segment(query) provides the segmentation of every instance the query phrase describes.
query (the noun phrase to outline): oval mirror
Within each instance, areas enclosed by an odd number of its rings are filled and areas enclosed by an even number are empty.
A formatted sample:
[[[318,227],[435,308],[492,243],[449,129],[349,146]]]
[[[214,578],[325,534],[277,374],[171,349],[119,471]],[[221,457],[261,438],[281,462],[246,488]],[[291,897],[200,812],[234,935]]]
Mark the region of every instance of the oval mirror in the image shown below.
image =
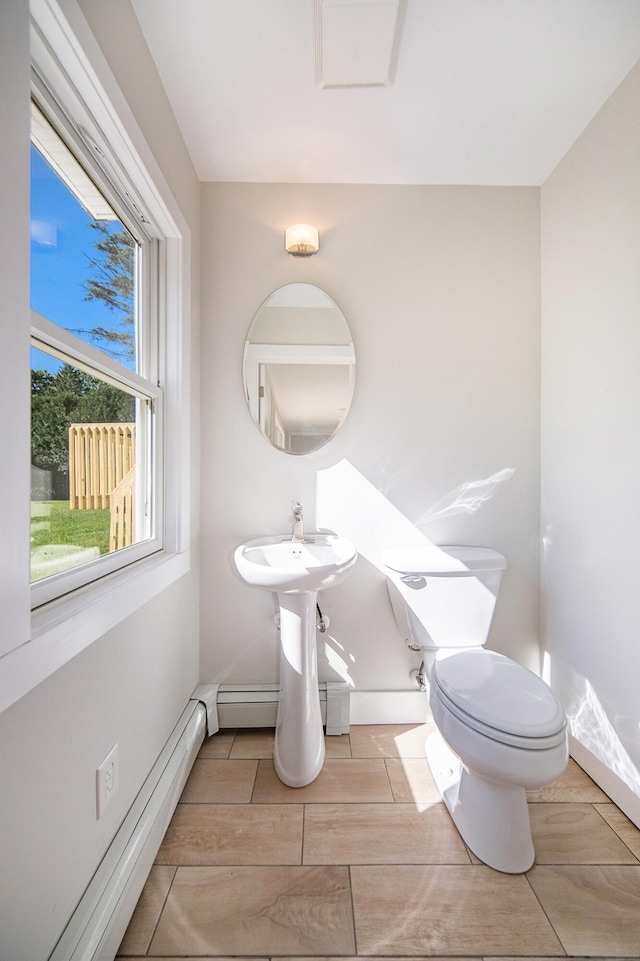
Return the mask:
[[[331,439],[341,425],[350,407],[355,383],[355,355],[350,332],[344,316],[333,300],[319,288],[308,284],[297,283],[281,287],[269,296],[256,313],[248,333],[245,345],[243,371],[245,394],[252,418],[262,433],[275,447],[288,453],[300,455],[319,449]]]

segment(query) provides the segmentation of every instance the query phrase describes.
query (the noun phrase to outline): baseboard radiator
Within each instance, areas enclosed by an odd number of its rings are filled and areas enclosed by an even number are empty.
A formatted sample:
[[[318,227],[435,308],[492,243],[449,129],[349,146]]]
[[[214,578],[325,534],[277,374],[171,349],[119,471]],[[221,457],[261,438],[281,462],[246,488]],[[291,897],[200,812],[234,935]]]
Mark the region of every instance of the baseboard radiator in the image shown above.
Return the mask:
[[[276,684],[208,684],[197,687],[193,697],[199,697],[207,706],[207,726],[210,734],[220,729],[275,727],[280,687]],[[326,735],[339,735],[348,733],[350,724],[350,687],[346,682],[326,682],[318,683],[322,719]]]
[[[206,734],[207,707],[195,695],[188,704],[119,829],[51,955],[48,961],[113,961],[147,878],[194,761]]]
[[[276,684],[226,685],[209,685],[197,687],[190,700],[95,873],[48,961],[113,961],[128,925],[198,752],[205,738],[224,728],[275,726],[279,689]],[[347,684],[324,682],[319,685],[323,720],[327,734],[349,733],[349,689]]]

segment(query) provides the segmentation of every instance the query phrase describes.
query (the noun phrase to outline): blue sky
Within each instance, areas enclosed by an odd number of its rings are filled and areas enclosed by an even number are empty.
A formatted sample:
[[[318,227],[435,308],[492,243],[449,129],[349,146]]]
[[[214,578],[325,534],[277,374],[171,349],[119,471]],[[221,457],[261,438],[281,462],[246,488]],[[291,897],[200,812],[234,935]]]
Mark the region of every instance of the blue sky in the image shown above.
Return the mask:
[[[83,284],[91,274],[89,260],[96,255],[94,243],[101,238],[91,226],[92,217],[44,160],[36,148],[31,147],[31,308],[60,326],[75,332],[78,328],[87,330],[99,326],[109,329],[117,329],[121,318],[119,313],[111,310],[99,300],[85,301],[86,291]],[[32,365],[43,369],[42,354],[32,352]],[[62,365],[50,357],[45,368],[53,373]],[[108,224],[109,229],[115,231],[122,229],[122,225],[118,220]],[[89,343],[96,343],[88,337],[76,334]],[[128,366],[133,366],[133,362],[122,361]]]

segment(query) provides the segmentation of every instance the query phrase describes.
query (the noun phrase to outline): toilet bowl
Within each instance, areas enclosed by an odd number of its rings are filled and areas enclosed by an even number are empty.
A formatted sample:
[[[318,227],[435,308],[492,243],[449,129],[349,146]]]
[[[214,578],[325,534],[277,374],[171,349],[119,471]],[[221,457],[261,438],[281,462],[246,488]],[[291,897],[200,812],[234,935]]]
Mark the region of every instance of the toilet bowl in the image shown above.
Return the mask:
[[[399,630],[423,657],[430,706],[437,732],[426,740],[426,754],[434,779],[457,828],[471,851],[483,862],[500,871],[517,874],[529,870],[535,859],[525,791],[553,781],[563,772],[568,760],[566,720],[563,708],[553,691],[536,675],[505,656],[484,649],[506,560],[500,553],[482,548],[428,548],[384,552],[389,592]]]

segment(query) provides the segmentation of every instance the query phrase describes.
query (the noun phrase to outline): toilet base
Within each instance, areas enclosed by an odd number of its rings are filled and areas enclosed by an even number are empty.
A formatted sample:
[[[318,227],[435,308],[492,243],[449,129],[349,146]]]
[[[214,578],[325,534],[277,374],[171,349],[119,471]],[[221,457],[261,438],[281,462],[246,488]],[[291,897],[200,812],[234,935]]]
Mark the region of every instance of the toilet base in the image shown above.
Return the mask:
[[[451,750],[438,731],[426,738],[425,752],[435,783],[462,838],[474,854],[488,866],[505,873],[522,873],[530,869],[535,859],[525,789],[519,786],[493,780],[469,771]]]

